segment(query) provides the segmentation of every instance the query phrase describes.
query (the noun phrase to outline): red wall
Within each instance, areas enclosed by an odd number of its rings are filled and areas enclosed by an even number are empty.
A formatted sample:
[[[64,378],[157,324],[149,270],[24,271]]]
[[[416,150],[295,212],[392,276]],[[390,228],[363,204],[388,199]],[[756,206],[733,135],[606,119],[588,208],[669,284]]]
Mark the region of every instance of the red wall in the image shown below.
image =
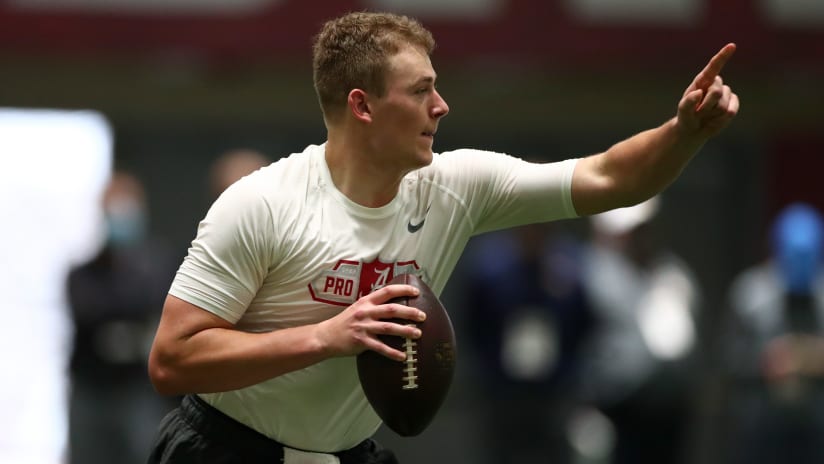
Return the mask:
[[[427,19],[423,22],[434,32],[439,44],[438,59],[496,59],[559,67],[571,66],[596,68],[630,66],[652,69],[705,59],[726,42],[733,41],[740,44],[736,64],[756,70],[764,66],[772,68],[802,68],[818,72],[824,70],[824,25],[817,28],[793,28],[771,25],[752,0],[705,0],[707,7],[695,26],[643,25],[629,26],[584,24],[568,16],[561,1],[524,0],[505,0],[503,9],[493,19]],[[283,0],[258,13],[229,16],[201,15],[165,15],[24,11],[0,0],[0,52],[35,54],[86,54],[117,57],[174,52],[198,53],[203,58],[218,60],[269,61],[273,59],[308,60],[311,38],[323,20],[346,11],[364,8],[360,1],[348,0],[331,2],[317,1]]]

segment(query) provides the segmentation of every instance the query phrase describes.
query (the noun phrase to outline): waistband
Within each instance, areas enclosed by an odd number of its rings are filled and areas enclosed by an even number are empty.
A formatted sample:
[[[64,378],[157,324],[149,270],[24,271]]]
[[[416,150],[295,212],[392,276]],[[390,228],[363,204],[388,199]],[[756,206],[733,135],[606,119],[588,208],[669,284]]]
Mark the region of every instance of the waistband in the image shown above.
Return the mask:
[[[179,409],[184,419],[192,428],[211,441],[222,444],[243,454],[253,454],[269,462],[280,463],[284,456],[284,445],[237,421],[213,407],[196,395],[184,395]],[[339,457],[342,463],[359,462],[373,450],[375,446],[373,440],[368,439],[350,449],[334,453],[328,453]]]

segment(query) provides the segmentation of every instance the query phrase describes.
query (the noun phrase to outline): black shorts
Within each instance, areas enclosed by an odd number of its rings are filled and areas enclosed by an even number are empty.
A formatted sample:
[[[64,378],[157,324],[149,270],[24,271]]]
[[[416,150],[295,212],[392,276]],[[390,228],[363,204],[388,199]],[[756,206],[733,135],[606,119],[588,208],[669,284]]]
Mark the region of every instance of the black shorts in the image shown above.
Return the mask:
[[[195,395],[188,395],[183,398],[180,406],[168,414],[162,421],[148,461],[149,464],[281,464],[284,454],[283,445],[238,422],[214,408]],[[351,449],[336,453],[342,464],[398,464],[397,459],[391,451],[383,449],[372,439],[368,439]]]

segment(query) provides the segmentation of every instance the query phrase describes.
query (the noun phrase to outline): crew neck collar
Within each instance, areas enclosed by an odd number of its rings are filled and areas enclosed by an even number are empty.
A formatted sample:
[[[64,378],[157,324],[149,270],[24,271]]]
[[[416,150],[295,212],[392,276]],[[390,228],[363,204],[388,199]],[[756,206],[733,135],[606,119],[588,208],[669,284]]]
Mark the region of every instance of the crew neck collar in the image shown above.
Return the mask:
[[[334,184],[329,167],[326,160],[325,154],[326,142],[315,151],[314,156],[317,161],[321,178],[321,185],[333,195],[339,203],[347,209],[352,214],[363,218],[372,219],[378,219],[387,217],[396,214],[400,206],[400,193],[396,194],[394,198],[387,204],[379,207],[368,207],[355,202],[350,199],[339,190]]]

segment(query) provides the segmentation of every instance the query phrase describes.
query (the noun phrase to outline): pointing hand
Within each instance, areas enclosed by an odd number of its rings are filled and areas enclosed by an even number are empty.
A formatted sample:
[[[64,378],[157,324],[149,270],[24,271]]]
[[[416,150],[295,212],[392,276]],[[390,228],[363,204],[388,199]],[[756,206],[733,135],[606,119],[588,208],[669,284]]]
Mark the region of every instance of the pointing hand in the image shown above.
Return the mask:
[[[723,81],[720,75],[721,70],[737,49],[735,44],[729,43],[720,50],[697,76],[686,90],[678,106],[678,122],[685,130],[707,138],[715,135],[728,125],[738,112],[739,106],[739,100],[737,96]]]

